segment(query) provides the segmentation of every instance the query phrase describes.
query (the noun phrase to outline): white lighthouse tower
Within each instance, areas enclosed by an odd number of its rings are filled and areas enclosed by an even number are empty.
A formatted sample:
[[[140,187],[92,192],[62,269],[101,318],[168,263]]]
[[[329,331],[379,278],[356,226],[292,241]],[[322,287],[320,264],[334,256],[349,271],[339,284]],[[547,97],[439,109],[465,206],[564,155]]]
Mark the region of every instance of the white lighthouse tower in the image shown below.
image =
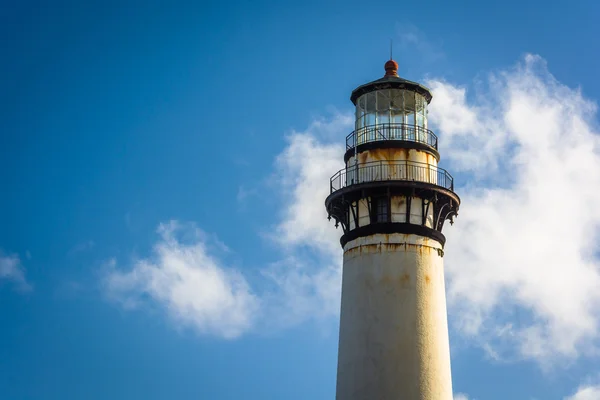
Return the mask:
[[[352,92],[351,100],[356,107],[356,128],[346,139],[345,167],[331,178],[330,194],[325,201],[329,216],[342,226],[343,275],[336,400],[452,400],[452,389],[443,264],[445,238],[441,231],[445,221],[457,216],[460,200],[454,192],[453,179],[446,171],[438,167],[439,156],[437,136],[427,128],[427,107],[433,97],[428,88],[401,78],[397,74],[398,64],[391,59],[385,65],[385,77],[358,87]]]

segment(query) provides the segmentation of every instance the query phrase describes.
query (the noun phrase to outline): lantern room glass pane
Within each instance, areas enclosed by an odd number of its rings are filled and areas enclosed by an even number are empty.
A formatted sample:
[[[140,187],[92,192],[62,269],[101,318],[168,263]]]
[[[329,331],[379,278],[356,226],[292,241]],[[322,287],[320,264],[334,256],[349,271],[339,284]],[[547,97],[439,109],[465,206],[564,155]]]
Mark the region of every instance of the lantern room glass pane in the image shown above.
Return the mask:
[[[419,94],[415,94],[416,120],[416,130],[417,140],[421,142],[427,142],[426,132],[424,128],[425,128],[426,124],[425,120],[426,118],[426,106],[427,102],[423,96]]]
[[[407,112],[405,115],[405,124],[412,126],[414,126],[415,122],[415,116],[414,112],[407,110]]]
[[[389,110],[384,111],[386,112],[379,112],[377,115],[377,124],[389,124],[390,120],[389,115]]]
[[[428,125],[428,123],[427,125],[428,115],[428,104],[426,100],[424,103],[424,121],[423,126],[426,130]]]
[[[394,124],[399,124],[403,123],[403,111],[401,110],[396,110],[392,109],[391,111],[390,109],[390,122]]]
[[[416,130],[417,136],[417,140],[422,142],[426,142],[425,133],[423,129],[424,119],[424,117],[422,113],[417,113],[416,116],[416,125],[417,129]]]
[[[404,106],[403,107],[404,101],[404,95],[403,90],[395,89],[391,89],[390,92],[390,109],[397,110],[402,110]]]
[[[376,112],[376,92],[371,92],[364,95],[366,99],[366,109],[368,113],[372,113]]]
[[[356,129],[360,130],[366,127],[381,124],[404,124],[403,128],[388,129],[389,133],[393,130],[395,136],[401,137],[405,140],[426,140],[427,116],[427,101],[422,95],[410,90],[398,89],[384,89],[364,94],[356,100]],[[365,129],[357,138],[358,142],[378,140],[382,137],[375,137],[376,129]]]
[[[406,111],[413,112],[414,114],[415,108],[415,92],[407,90],[404,90],[404,108]]]
[[[375,92],[377,97],[377,102],[376,109],[377,107],[377,112],[381,112],[389,110],[390,106],[390,103],[389,90],[380,90]]]
[[[370,126],[376,124],[376,109],[377,101],[376,92],[372,92],[364,95],[366,104],[365,103],[366,113],[365,118],[366,118],[365,122],[365,126]],[[368,135],[367,140],[374,140],[373,133],[372,130]]]
[[[377,124],[389,124],[389,111],[390,105],[389,90],[381,90],[375,92],[376,96]]]
[[[365,119],[364,114],[365,116],[365,100],[364,96],[362,96],[358,99],[356,107],[356,118],[355,129],[359,129],[363,127],[364,127]]]
[[[415,109],[417,113],[423,114],[424,112],[424,104],[426,103],[424,98],[422,95],[415,93]]]
[[[375,125],[376,121],[375,117],[375,113],[367,113],[365,117],[365,126],[374,125]]]
[[[405,89],[404,94],[404,122],[406,125],[413,126],[415,125],[415,92],[410,91]],[[414,129],[407,129],[408,136],[408,140],[414,140]]]
[[[403,90],[393,89],[390,92],[390,122],[395,124],[399,124],[403,123],[403,111],[404,97]]]

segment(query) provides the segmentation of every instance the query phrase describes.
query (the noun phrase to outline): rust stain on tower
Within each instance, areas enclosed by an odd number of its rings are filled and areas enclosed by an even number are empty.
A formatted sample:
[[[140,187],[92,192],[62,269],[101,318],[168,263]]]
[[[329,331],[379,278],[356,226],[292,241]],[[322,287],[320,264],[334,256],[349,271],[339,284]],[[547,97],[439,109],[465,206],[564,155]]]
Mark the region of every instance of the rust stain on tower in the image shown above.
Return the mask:
[[[454,181],[450,174],[439,167],[438,137],[428,128],[428,106],[432,99],[431,91],[423,85],[398,77],[398,63],[390,59],[384,64],[385,77],[360,86],[352,92],[351,100],[356,107],[355,129],[346,139],[345,168],[332,176],[330,184],[331,191],[325,202],[328,213],[343,230],[340,242],[343,249],[343,281],[336,395],[337,400],[399,399],[406,400],[453,400],[444,285],[431,283],[444,281],[443,250],[446,240],[442,232],[445,221],[453,219],[458,213],[460,199],[454,191]]]

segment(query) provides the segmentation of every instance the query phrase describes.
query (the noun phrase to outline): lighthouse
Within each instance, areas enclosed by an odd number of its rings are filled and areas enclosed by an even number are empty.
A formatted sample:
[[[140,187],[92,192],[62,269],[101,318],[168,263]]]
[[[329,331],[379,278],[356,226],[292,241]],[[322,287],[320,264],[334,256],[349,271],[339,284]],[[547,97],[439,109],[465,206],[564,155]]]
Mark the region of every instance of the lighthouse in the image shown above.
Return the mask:
[[[428,127],[428,108],[433,96],[426,86],[398,77],[398,64],[390,59],[385,64],[385,74],[382,78],[358,87],[350,95],[356,111],[355,130],[346,137],[345,168],[333,175],[330,181],[330,193],[325,202],[328,214],[343,231],[340,241],[343,251],[343,267],[336,400],[452,400],[450,357],[443,262],[445,239],[442,229],[447,219],[451,224],[458,213],[460,200],[455,192],[452,176],[439,166],[438,137]]]

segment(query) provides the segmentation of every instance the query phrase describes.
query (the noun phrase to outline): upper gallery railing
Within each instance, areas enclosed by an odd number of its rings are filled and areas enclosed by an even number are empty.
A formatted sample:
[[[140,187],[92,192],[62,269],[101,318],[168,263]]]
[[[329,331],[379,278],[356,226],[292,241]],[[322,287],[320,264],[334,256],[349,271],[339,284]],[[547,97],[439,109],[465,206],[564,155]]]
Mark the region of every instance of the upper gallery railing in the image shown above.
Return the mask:
[[[431,130],[418,126],[400,123],[381,123],[379,124],[366,126],[358,129],[349,134],[346,139],[346,144],[347,150],[362,144],[370,142],[388,140],[398,140],[411,141],[425,144],[432,147],[437,150],[438,146],[438,138]]]
[[[429,164],[411,161],[376,161],[356,165],[345,168],[339,171],[330,178],[330,193],[351,185],[362,183],[382,181],[414,181],[423,182],[436,185],[453,191],[453,178],[446,170],[433,166]]]

